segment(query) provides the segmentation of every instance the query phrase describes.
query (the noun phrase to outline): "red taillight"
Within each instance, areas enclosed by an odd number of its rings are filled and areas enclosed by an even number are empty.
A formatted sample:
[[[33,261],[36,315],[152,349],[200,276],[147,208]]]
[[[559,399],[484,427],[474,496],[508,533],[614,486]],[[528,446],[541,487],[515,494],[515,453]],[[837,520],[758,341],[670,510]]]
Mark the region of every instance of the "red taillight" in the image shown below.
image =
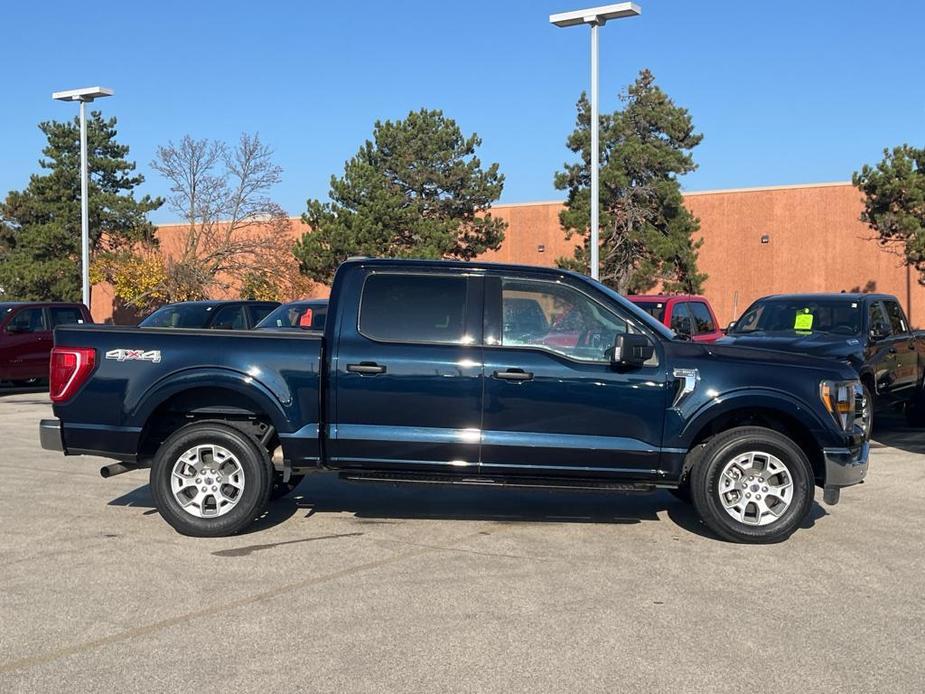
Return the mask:
[[[85,381],[92,371],[95,365],[96,351],[92,348],[54,347],[51,354],[50,363],[50,400],[57,403],[69,400]]]

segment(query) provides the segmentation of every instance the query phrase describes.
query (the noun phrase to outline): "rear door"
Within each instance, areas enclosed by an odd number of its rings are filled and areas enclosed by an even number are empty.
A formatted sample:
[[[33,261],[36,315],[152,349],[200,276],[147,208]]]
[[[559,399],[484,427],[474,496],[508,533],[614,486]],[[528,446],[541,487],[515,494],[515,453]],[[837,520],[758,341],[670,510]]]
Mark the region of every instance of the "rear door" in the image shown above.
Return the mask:
[[[896,365],[893,386],[893,395],[900,400],[906,400],[910,398],[912,389],[916,386],[918,378],[918,358],[914,336],[902,308],[896,300],[886,299],[882,303],[887,320],[890,325],[892,336],[892,347]]]
[[[656,358],[639,369],[616,371],[610,364],[610,351],[617,335],[629,330],[640,331],[628,314],[564,282],[526,275],[492,273],[486,280],[485,367],[485,401],[482,429],[482,475],[497,473],[551,476],[609,475],[647,479],[657,476],[666,399],[665,375]]]
[[[478,470],[483,381],[481,336],[482,280],[481,276],[433,271],[398,272],[378,267],[354,271],[342,287],[336,326],[337,344],[331,360],[333,412],[327,438],[327,458],[333,467],[436,472]]]

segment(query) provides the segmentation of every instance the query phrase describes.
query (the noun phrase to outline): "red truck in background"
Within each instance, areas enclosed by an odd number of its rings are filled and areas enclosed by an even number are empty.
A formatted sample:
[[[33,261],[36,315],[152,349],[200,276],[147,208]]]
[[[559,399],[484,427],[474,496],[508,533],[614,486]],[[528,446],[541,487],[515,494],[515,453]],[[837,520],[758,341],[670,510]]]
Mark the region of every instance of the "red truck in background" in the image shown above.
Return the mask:
[[[46,379],[49,375],[49,360],[53,342],[53,329],[60,325],[93,323],[89,310],[83,304],[58,302],[0,302],[0,381],[11,381],[15,385],[28,385],[40,379]]]
[[[699,343],[712,343],[725,335],[720,328],[714,312],[709,302],[705,297],[697,295],[634,295],[625,297],[654,317],[654,318],[680,335],[685,335]]]

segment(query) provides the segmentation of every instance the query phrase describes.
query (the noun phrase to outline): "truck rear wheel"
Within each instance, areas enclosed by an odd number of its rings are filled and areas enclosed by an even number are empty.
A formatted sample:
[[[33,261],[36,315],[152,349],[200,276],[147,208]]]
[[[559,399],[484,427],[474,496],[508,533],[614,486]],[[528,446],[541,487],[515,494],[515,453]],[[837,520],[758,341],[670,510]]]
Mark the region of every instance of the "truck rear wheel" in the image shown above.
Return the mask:
[[[775,431],[761,427],[739,427],[717,435],[706,445],[701,458],[691,471],[691,488],[694,505],[706,525],[719,536],[730,541],[746,543],[772,543],[784,540],[796,530],[810,511],[814,493],[814,478],[812,468],[805,454],[792,440]]]
[[[151,469],[150,484],[157,509],[163,518],[181,534],[199,537],[215,537],[235,534],[250,525],[267,507],[271,486],[271,463],[265,451],[240,429],[218,422],[200,422],[183,427],[168,438],[158,450]]]

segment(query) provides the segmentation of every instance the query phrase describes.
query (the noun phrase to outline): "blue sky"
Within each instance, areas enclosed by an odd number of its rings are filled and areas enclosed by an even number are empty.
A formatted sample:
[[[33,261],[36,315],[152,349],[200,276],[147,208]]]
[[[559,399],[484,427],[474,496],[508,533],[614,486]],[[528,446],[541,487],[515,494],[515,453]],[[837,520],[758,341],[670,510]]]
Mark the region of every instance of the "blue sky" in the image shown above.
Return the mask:
[[[148,166],[157,145],[184,135],[234,140],[242,130],[258,131],[274,150],[285,177],[273,195],[291,214],[301,214],[307,197],[326,197],[329,179],[370,135],[375,119],[396,119],[419,107],[440,108],[483,139],[482,161],[499,163],[507,178],[502,202],[560,199],[552,183],[553,173],[570,157],[563,144],[574,123],[574,102],[588,83],[588,34],[586,28],[557,29],[548,24],[548,14],[596,3],[568,0],[340,2],[123,2],[74,3],[54,1],[8,3],[2,11],[4,31],[0,47],[0,193],[23,187],[36,167],[43,141],[37,122],[73,116],[77,107],[51,101],[53,90],[102,84],[117,93],[100,104],[105,114],[118,116],[120,136],[147,179],[142,191],[163,194],[166,185]],[[925,52],[920,50],[925,4],[914,0],[876,3],[817,1],[801,2],[640,0],[643,16],[608,24],[601,33],[601,109],[614,110],[619,92],[645,66],[677,103],[688,108],[705,139],[694,155],[701,168],[681,181],[687,190],[845,180],[863,163],[877,160],[883,147],[902,143],[925,144]],[[164,208],[153,219],[166,222],[176,216]]]

